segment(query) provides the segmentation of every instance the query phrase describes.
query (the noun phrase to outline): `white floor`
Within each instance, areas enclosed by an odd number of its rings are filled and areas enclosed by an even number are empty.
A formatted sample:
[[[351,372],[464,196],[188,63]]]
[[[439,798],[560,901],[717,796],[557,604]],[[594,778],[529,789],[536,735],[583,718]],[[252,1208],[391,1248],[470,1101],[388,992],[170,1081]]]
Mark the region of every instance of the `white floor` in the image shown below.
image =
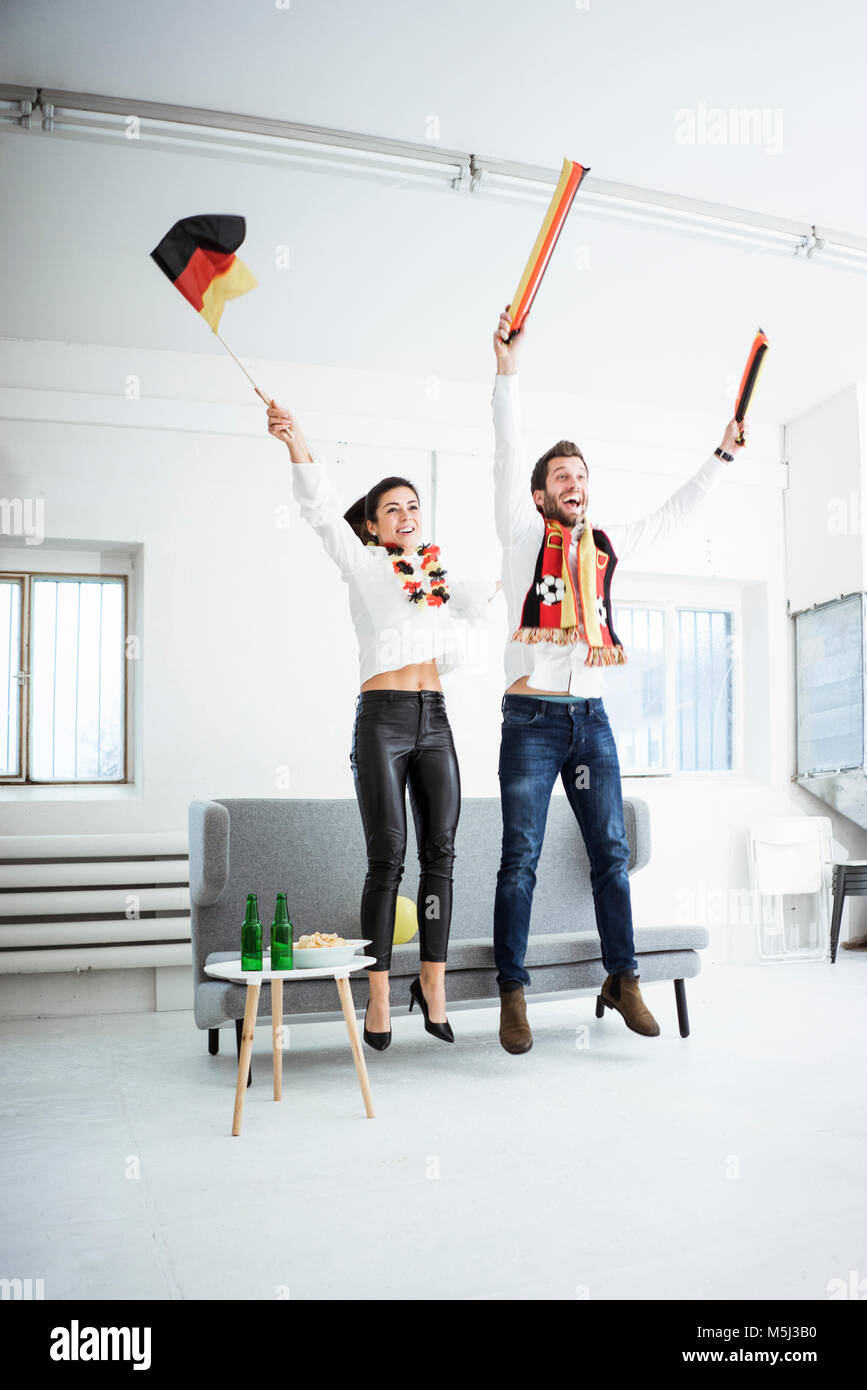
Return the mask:
[[[212,1059],[189,1013],[113,1015],[2,1023],[2,1277],[44,1279],[45,1298],[264,1299],[537,1299],[828,1298],[830,1281],[867,1279],[864,1074],[867,1055],[867,954],[841,951],[837,965],[712,966],[688,986],[693,1035],[679,1038],[671,984],[648,986],[647,997],[663,1028],[659,1039],[636,1037],[611,1013],[597,1023],[591,996],[530,1006],[535,1045],[525,1057],[511,1057],[498,1046],[495,1009],[452,1012],[457,1041],[451,1048],[426,1036],[418,1016],[395,1016],[393,1046],[382,1055],[365,1050],[378,1116],[366,1120],[342,1022],[293,1027],[285,1061],[283,1102],[272,1101],[269,1026],[259,1027],[241,1137],[230,1136],[236,1062],[233,1032],[221,1032],[221,1055]]]

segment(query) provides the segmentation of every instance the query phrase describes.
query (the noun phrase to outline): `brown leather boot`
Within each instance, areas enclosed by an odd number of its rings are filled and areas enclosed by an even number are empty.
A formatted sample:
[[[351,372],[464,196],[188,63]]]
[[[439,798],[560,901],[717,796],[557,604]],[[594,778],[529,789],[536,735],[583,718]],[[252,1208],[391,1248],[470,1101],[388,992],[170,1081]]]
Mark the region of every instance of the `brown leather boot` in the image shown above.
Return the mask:
[[[613,976],[609,975],[601,987],[600,998],[606,1006],[619,1012],[630,1029],[645,1036],[657,1036],[660,1032],[659,1025],[643,1001],[638,982],[640,977],[631,970]]]
[[[506,1051],[513,1054],[521,1054],[530,1050],[533,1040],[527,1017],[523,986],[513,990],[500,993],[501,1009],[499,1035],[501,1044]]]

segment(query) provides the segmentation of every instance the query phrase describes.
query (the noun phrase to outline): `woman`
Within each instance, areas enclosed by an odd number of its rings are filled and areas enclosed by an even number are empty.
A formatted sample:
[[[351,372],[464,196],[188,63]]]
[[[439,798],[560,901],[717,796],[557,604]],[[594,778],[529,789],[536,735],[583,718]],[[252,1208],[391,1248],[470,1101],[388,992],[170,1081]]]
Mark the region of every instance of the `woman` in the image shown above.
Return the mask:
[[[366,841],[368,864],[361,903],[361,930],[377,963],[367,968],[370,991],[362,1036],[370,1046],[382,1051],[390,1044],[389,977],[397,895],[406,849],[405,795],[408,787],[421,866],[418,895],[420,972],[410,985],[410,1008],[419,1003],[428,1033],[444,1041],[455,1041],[445,1008],[445,970],[452,904],[454,841],[460,810],[460,777],[439,676],[460,663],[463,624],[454,619],[480,620],[488,611],[481,584],[454,585],[439,562],[439,548],[425,543],[419,495],[412,482],[396,476],[383,479],[343,515],[321,463],[310,452],[297,418],[273,401],[268,411],[268,433],[287,444],[293,464],[293,487],[303,515],[320,536],[349,589],[350,609],[358,636],[361,679],[350,758]]]

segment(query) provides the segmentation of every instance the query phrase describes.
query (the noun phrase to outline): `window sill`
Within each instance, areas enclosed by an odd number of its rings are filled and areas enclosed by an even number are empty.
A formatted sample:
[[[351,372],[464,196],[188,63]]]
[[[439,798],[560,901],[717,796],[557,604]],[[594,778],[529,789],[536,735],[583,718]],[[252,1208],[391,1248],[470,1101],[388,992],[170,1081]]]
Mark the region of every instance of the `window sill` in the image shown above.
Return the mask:
[[[733,770],[726,769],[714,771],[671,771],[621,772],[621,781],[656,779],[676,781],[681,783],[694,782],[704,782],[713,783],[726,782],[736,785],[752,786],[760,785],[759,779]]]
[[[0,787],[0,801],[8,802],[29,801],[70,801],[78,804],[89,802],[99,803],[107,801],[124,800],[143,800],[143,794],[135,784],[110,784],[103,787],[95,785],[76,786],[67,784],[36,784],[24,785],[6,784]]]

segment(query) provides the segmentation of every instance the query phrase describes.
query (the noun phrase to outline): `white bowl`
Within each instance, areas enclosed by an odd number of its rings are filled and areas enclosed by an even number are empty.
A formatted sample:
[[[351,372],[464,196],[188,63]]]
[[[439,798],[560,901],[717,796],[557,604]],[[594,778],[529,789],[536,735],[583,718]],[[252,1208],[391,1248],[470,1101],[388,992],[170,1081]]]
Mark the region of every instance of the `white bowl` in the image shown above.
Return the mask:
[[[347,939],[346,946],[326,947],[300,947],[293,944],[293,957],[294,967],[300,969],[327,968],[331,966],[346,963],[366,945],[371,944],[369,940]]]

